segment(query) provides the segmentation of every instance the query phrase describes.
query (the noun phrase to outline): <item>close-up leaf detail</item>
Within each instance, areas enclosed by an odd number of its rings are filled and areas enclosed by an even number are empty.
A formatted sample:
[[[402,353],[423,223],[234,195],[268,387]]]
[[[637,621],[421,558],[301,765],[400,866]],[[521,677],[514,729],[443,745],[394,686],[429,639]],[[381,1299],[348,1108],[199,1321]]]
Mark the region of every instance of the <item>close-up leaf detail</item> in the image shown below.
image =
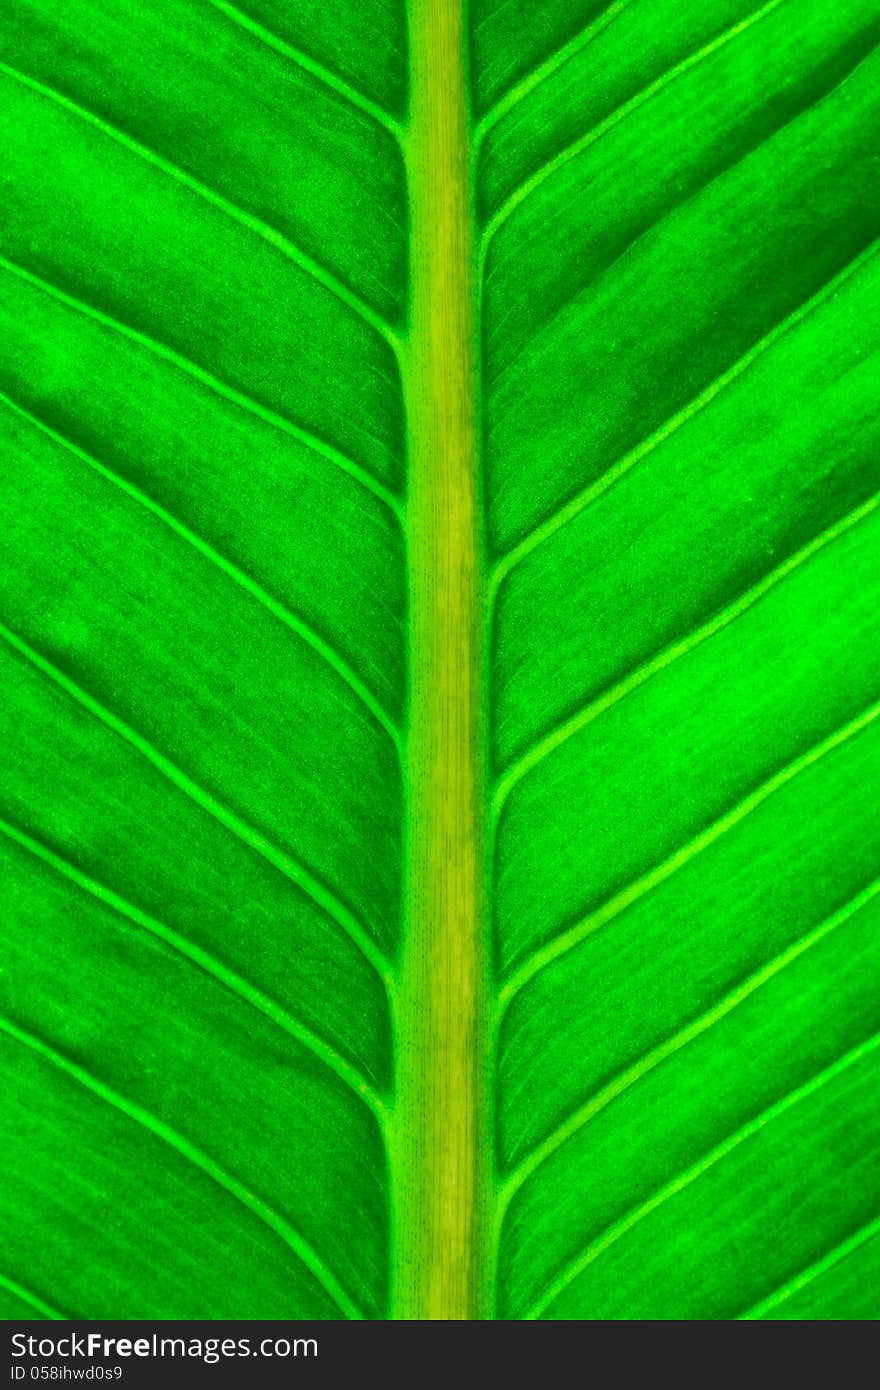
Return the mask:
[[[5,0],[0,10],[0,1069],[0,1317],[37,1319],[863,1320],[880,1310],[880,0]]]

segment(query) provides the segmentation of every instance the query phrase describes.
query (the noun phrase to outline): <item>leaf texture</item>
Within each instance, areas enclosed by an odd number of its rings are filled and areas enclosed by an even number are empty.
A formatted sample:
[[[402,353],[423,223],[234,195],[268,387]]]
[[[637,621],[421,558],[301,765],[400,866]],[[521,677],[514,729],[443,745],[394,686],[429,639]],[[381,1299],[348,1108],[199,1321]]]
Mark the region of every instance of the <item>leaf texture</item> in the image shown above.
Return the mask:
[[[330,20],[324,6],[251,8],[161,0],[141,6],[23,2],[5,14],[1,84],[6,179],[2,228],[4,519],[2,547],[4,974],[3,1050],[8,1078],[4,1274],[67,1316],[376,1317],[386,1306],[388,1191],[382,1124],[392,1068],[387,969],[400,933],[400,722],[404,680],[401,396],[394,330],[406,296],[406,211],[402,157],[393,125],[402,100],[401,7],[350,5]],[[369,52],[357,36],[369,18]]]
[[[406,396],[419,262],[412,257],[414,9],[402,0],[142,0],[10,0],[0,21],[0,436],[0,787],[2,1143],[0,1317],[390,1318],[401,1205],[396,1100],[410,1057],[401,1035],[398,975],[409,929],[406,810],[420,796],[406,742],[414,717],[412,574],[419,566],[408,507],[416,424]],[[489,783],[482,814],[486,963],[487,1189],[482,1195],[484,1315],[499,1319],[872,1319],[880,1315],[880,628],[880,5],[877,0],[472,0],[467,10],[474,272],[486,648],[478,705]]]
[[[498,1317],[674,1320],[877,1316],[875,1295],[853,1293],[851,1261],[875,1268],[878,1191],[878,854],[880,533],[877,414],[880,187],[877,178],[880,11],[875,3],[544,4],[524,23],[516,7],[483,0],[475,7],[484,354],[485,464],[493,610],[493,929],[500,984],[494,1020],[497,1041]]]

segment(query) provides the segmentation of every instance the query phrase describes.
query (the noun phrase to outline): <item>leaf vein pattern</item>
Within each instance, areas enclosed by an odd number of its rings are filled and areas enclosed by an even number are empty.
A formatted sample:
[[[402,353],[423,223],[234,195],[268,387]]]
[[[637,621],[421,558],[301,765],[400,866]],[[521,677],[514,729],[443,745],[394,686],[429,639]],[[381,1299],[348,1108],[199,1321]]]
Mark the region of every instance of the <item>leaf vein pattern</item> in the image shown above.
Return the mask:
[[[767,15],[779,7],[783,0],[767,0],[759,8],[678,63],[613,111],[589,131],[558,152],[535,170],[510,193],[487,221],[483,231],[482,246],[483,257],[489,244],[516,208],[560,168],[585,151],[631,114],[680,77],[745,32]]]
[[[339,75],[335,73],[316,60],[279,37],[240,8],[230,4],[225,0],[207,0],[218,10],[234,23],[267,46],[293,62],[360,111],[385,128],[400,144],[403,134],[401,126],[389,112]]]
[[[400,758],[401,754],[400,735],[392,720],[362,679],[353,670],[339,652],[304,620],[293,613],[264,589],[234,562],[224,556],[164,508],[73,442],[50,427],[38,417],[7,395],[0,391],[0,403],[32,424],[57,444],[163,522],[171,531],[188,543],[317,653],[322,659],[350,689],[392,741]]]
[[[539,740],[501,775],[492,799],[493,823],[497,824],[505,803],[513,788],[558,748],[596,719],[665,669],[732,624],[794,572],[876,511],[880,502],[880,494],[876,494],[821,532],[755,583],[739,593],[707,621],[697,625],[665,646],[659,653],[633,668],[573,715],[564,720]]]
[[[337,466],[381,500],[398,520],[402,522],[402,507],[399,499],[366,469],[317,436],[216,377],[172,348],[105,314],[100,310],[35,275],[24,267],[0,255],[0,268],[24,281],[73,310],[132,341],[197,381],[219,396],[281,431]]]
[[[381,1128],[385,1125],[385,1105],[358,1068],[307,1025],[291,1014],[251,982],[169,926],[129,903],[119,894],[80,870],[76,866],[6,819],[0,818],[0,833],[48,866],[55,872],[122,918],[159,940],[191,964],[216,980],[233,994],[255,1009],[308,1050],[342,1081],[372,1112]]]
[[[264,858],[308,896],[348,934],[388,989],[390,985],[389,965],[364,926],[344,903],[308,869],[223,804],[189,777],[142,736],[100,703],[4,624],[0,622],[0,637],[43,675],[136,750],[170,782],[245,844]]]
[[[781,1304],[823,1275],[851,1254],[880,1234],[880,1217],[877,1217],[834,1246],[822,1256],[805,1267],[769,1295],[743,1313],[739,1314],[735,1320],[754,1320],[763,1318]]]
[[[630,7],[634,0],[614,0],[590,23],[520,78],[490,107],[477,124],[475,130],[475,139],[478,145],[498,122],[583,49],[618,17],[620,13]]]
[[[489,578],[489,602],[493,603],[506,576],[529,555],[607,492],[637,464],[705,408],[778,341],[791,332],[819,308],[874,258],[880,247],[879,239],[872,242],[807,300],[778,323],[722,374],[713,380],[702,392],[621,458],[597,479],[549,515],[495,562]]]
[[[531,342],[546,334],[551,327],[572,305],[585,296],[637,247],[676,213],[698,201],[706,191],[767,145],[783,131],[808,115],[813,114],[841,90],[857,69],[869,61],[877,50],[876,45],[827,90],[788,117],[784,122],[734,159],[724,168],[714,173],[679,202],[674,202],[661,211],[655,219],[632,239],[624,248],[589,281],[571,294],[542,322],[534,326]],[[493,378],[491,385],[495,388],[516,364],[524,349],[522,347]],[[481,270],[481,281],[486,281]]]
[[[845,904],[743,980],[708,1009],[682,1028],[676,1030],[644,1053],[609,1082],[600,1087],[587,1101],[572,1112],[518,1164],[503,1185],[499,1197],[500,1213],[504,1212],[517,1191],[560,1148],[578,1133],[599,1113],[662,1063],[715,1026],[758,990],[856,914],[880,893],[879,877]]]
[[[875,1033],[869,1039],[853,1048],[798,1087],[791,1090],[755,1117],[739,1127],[735,1131],[602,1233],[574,1260],[569,1263],[547,1286],[522,1316],[525,1321],[540,1318],[547,1309],[578,1276],[603,1253],[668,1200],[688,1187],[740,1145],[794,1106],[807,1099],[847,1070],[873,1054],[880,1046],[880,1033]]]
[[[59,1311],[25,1286],[5,1275],[0,1272],[0,1287],[5,1289],[22,1302],[29,1306],[46,1318],[52,1320],[68,1320],[68,1315]]]
[[[0,61],[0,72],[64,109],[215,208],[231,220],[258,236],[344,304],[386,342],[395,354],[399,356],[400,342],[389,323],[326,266],[299,248],[285,235],[262,219],[250,213],[211,187],[61,92]]]
[[[669,878],[760,806],[763,802],[814,764],[869,726],[880,716],[880,702],[877,702],[779,770],[656,866],[631,882],[573,925],[558,933],[551,941],[534,952],[508,976],[498,995],[498,1013],[502,1016],[512,998],[537,974],[553,961],[566,954],[588,936],[602,928],[626,909]]]
[[[309,1269],[346,1318],[361,1320],[364,1316],[347,1294],[336,1277],[313,1248],[286,1218],[282,1216],[190,1141],[152,1114],[116,1091],[52,1047],[4,1017],[0,1017],[0,1031],[39,1056],[106,1103],[153,1134],[224,1190],[284,1242],[301,1263]]]

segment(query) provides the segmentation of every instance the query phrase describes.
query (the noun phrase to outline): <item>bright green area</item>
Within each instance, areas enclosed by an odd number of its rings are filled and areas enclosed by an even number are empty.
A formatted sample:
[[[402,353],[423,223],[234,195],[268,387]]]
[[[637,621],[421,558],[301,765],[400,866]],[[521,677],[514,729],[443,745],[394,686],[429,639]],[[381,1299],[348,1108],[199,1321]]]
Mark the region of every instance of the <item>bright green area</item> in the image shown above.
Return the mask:
[[[388,1159],[395,1081],[411,1059],[394,1044],[406,801],[403,747],[413,708],[408,685],[406,331],[411,297],[406,117],[411,59],[404,1],[227,0],[10,0],[0,21],[0,433],[5,467],[0,472],[0,1073],[0,1317],[386,1317],[396,1211]],[[483,490],[492,612],[483,708],[494,776],[487,863],[496,964],[492,1095],[497,1196],[486,1200],[497,1317],[603,1320],[876,1319],[880,1314],[880,509],[880,56],[880,0],[471,0],[474,196],[481,227]]]

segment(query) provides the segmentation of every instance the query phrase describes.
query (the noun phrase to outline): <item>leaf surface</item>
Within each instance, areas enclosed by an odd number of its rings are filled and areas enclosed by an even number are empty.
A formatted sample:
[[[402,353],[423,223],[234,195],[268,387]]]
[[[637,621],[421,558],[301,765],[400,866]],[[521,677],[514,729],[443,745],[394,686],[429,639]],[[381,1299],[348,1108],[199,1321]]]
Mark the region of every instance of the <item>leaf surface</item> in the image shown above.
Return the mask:
[[[424,909],[414,888],[412,818],[450,818],[410,747],[426,693],[416,658],[435,638],[453,690],[476,689],[471,743],[484,911],[468,924],[483,971],[473,1031],[485,1113],[450,1116],[491,1176],[478,1190],[475,1315],[504,1319],[875,1319],[880,1238],[880,831],[876,812],[880,770],[880,179],[880,6],[876,0],[540,0],[471,0],[468,190],[434,176],[434,207],[418,203],[419,14],[454,2],[223,0],[11,0],[0,24],[0,329],[0,685],[0,786],[2,1143],[0,1317],[393,1318],[403,1224],[421,1222],[402,1175],[402,1131],[423,1122],[400,1101],[418,1062],[400,985]],[[419,351],[448,352],[443,305],[426,327],[418,219],[456,217],[459,198],[479,379],[462,407],[481,446],[475,537],[484,649],[478,661],[419,626],[417,587],[452,584],[414,520],[414,473],[430,442],[415,404]],[[463,989],[449,967],[422,1004]]]
[[[4,22],[2,97],[8,190],[3,216],[3,573],[5,941],[10,993],[1,1040],[13,1083],[4,1190],[7,1275],[70,1316],[375,1317],[385,1305],[388,1192],[382,1128],[392,1062],[386,978],[399,933],[400,795],[399,723],[403,692],[402,428],[399,374],[390,326],[404,303],[406,254],[403,168],[389,110],[401,105],[399,69],[382,76],[355,39],[365,8],[343,6],[332,23],[319,5],[270,35],[285,6],[245,16],[229,5],[180,3],[55,5],[18,3]],[[399,13],[375,4],[376,28],[399,63]],[[381,122],[369,109],[376,82],[388,103]],[[369,73],[360,106],[346,92]]]
[[[880,774],[877,467],[878,305],[878,7],[872,3],[543,5],[533,31],[487,0],[476,8],[480,114],[486,490],[493,573],[494,940],[501,984],[497,1023],[497,1139],[500,1170],[498,1317],[649,1319],[877,1316],[877,1304],[845,1292],[851,1260],[870,1261],[878,1197],[878,915],[876,791]]]

